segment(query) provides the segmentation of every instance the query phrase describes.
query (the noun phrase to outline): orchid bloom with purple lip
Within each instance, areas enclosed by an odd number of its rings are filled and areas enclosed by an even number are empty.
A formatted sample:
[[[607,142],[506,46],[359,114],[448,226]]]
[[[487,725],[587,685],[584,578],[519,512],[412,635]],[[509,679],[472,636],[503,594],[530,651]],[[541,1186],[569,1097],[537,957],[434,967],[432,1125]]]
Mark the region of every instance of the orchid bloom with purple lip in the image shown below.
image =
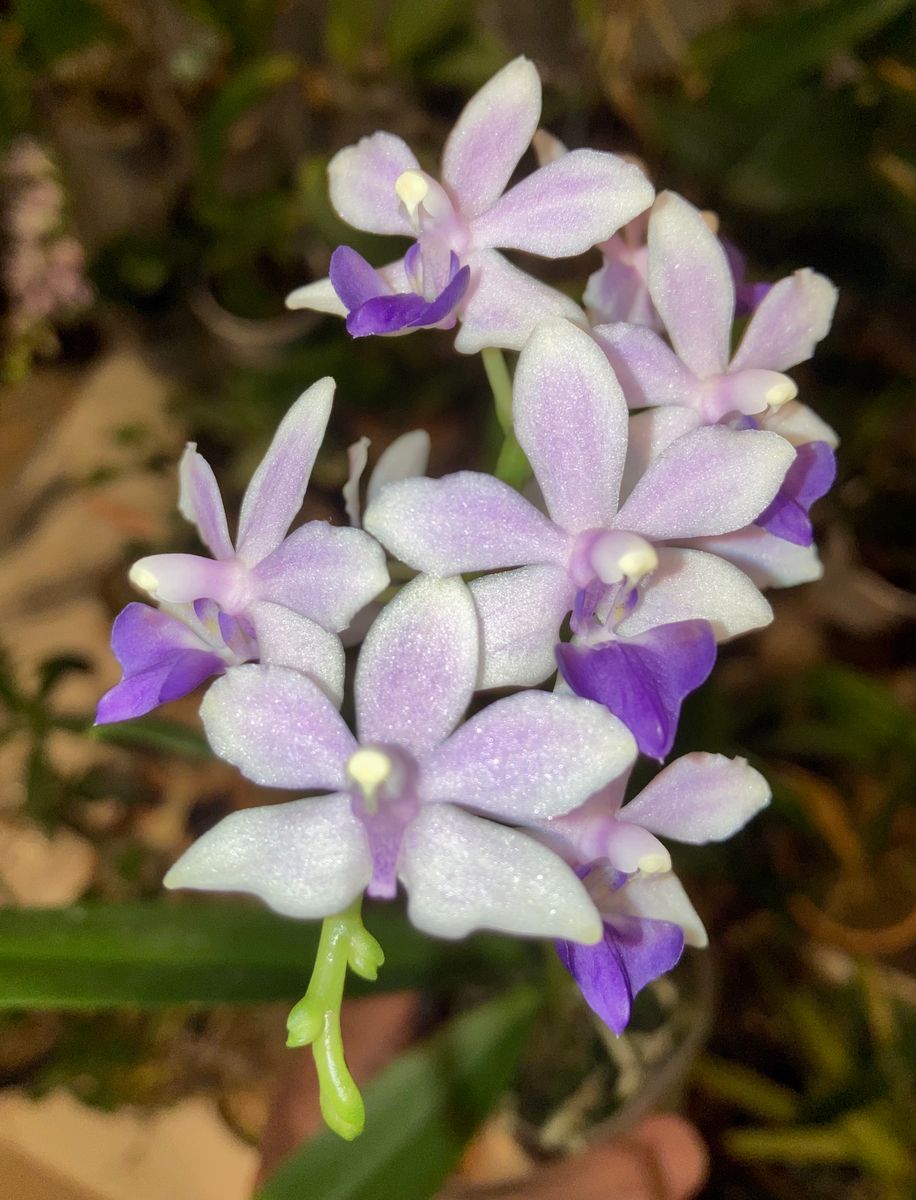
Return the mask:
[[[670,337],[674,349],[645,324],[621,322],[596,326],[593,333],[610,358],[631,407],[680,405],[689,413],[683,428],[726,421],[778,432],[801,450],[774,503],[758,516],[754,524],[780,538],[808,548],[814,542],[808,511],[812,503],[826,493],[834,480],[836,434],[809,410],[796,402],[797,385],[783,372],[810,357],[816,344],[829,332],[837,291],[828,279],[806,268],[772,286],[757,306],[734,355],[728,354],[737,295],[728,254],[707,224],[705,216],[675,193],[665,192],[656,199],[648,223],[648,285],[652,303]]]
[[[672,871],[670,855],[657,834],[694,845],[731,837],[770,802],[770,790],[764,778],[741,758],[732,760],[720,755],[696,753],[681,757],[662,770],[633,800],[623,805],[629,770],[575,811],[540,823],[543,839],[577,869],[603,917],[603,940],[589,947],[562,942],[557,951],[591,1007],[618,1035],[627,1024],[634,994],[677,962],[684,944],[706,945],[706,931]]]
[[[745,574],[718,557],[671,543],[746,527],[773,499],[796,453],[784,439],[769,432],[712,427],[691,430],[656,456],[620,504],[627,453],[628,413],[626,402],[603,352],[587,334],[565,321],[540,325],[519,357],[513,393],[513,426],[543,494],[548,517],[502,481],[477,472],[462,472],[436,480],[420,477],[386,485],[367,510],[363,525],[407,566],[436,575],[507,570],[477,578],[470,585],[482,626],[484,654],[480,687],[532,686],[554,672],[560,627],[572,612],[574,645],[559,647],[560,666],[572,686],[608,705],[632,730],[642,751],[662,758],[670,749],[681,699],[708,674],[715,640],[725,640],[770,621],[770,607]]]
[[[521,56],[502,69],[468,102],[446,142],[443,153],[441,183],[425,172],[405,143],[394,135],[379,132],[339,152],[329,164],[330,197],[337,214],[351,226],[371,233],[402,235],[416,239],[404,258],[376,271],[351,248],[342,247],[333,254],[329,279],[300,288],[288,297],[287,305],[346,316],[348,329],[355,336],[398,333],[424,326],[450,327],[461,322],[455,345],[460,352],[473,353],[487,347],[519,349],[539,320],[560,316],[583,322],[585,316],[571,300],[508,262],[498,248],[557,258],[579,255],[603,241],[652,202],[653,189],[639,169],[612,154],[580,149],[540,168],[507,191],[506,186],[536,130],[541,109],[541,83],[533,63]]]
[[[98,723],[134,718],[186,693],[211,676],[252,659],[283,664],[307,672],[339,703],[343,688],[344,654],[339,636],[356,613],[388,585],[385,555],[377,543],[360,529],[336,528],[321,520],[307,523],[287,536],[287,531],[302,504],[306,487],[330,414],[335,382],[327,377],[309,388],[287,413],[244,496],[235,546],[230,539],[225,512],[213,471],[191,442],[181,459],[179,511],[193,524],[214,558],[185,554],[161,554],[140,559],[130,571],[130,580],[163,606],[157,610],[136,602],[127,606],[115,621],[111,643],[125,676],[99,703]]]
[[[480,650],[477,617],[468,587],[459,580],[421,577],[408,584],[375,621],[362,647],[355,678],[356,738],[323,692],[305,675],[280,667],[247,665],[232,669],[208,691],[200,712],[214,751],[262,786],[324,790],[332,794],[233,813],[194,844],[166,875],[166,886],[253,892],[278,912],[297,917],[321,917],[340,912],[364,891],[374,897],[393,898],[400,880],[408,891],[408,914],[416,926],[438,936],[456,939],[481,926],[513,933],[594,942],[602,935],[599,915],[574,871],[543,843],[518,828],[573,810],[632,764],[636,750],[631,734],[601,706],[580,698],[533,691],[498,700],[459,726],[478,679]]]

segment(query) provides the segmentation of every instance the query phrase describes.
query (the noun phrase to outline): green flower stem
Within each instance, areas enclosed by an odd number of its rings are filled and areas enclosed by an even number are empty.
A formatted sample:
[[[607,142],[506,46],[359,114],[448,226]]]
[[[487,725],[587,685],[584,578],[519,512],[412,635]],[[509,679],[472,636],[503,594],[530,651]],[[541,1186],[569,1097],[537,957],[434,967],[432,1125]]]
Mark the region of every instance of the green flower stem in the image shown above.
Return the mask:
[[[305,996],[291,1009],[287,1024],[287,1046],[295,1048],[311,1045],[319,1081],[320,1108],[326,1124],[343,1139],[352,1140],[362,1132],[365,1116],[362,1098],[346,1064],[340,1026],[340,1011],[348,967],[365,979],[373,982],[384,959],[382,948],[362,924],[360,897],[349,908],[324,920],[311,979]]]
[[[530,467],[513,431],[512,422],[512,381],[502,350],[488,346],[481,351],[481,356],[493,396],[496,416],[504,435],[504,441],[498,457],[495,472],[498,478],[516,488],[521,488],[531,476]]]

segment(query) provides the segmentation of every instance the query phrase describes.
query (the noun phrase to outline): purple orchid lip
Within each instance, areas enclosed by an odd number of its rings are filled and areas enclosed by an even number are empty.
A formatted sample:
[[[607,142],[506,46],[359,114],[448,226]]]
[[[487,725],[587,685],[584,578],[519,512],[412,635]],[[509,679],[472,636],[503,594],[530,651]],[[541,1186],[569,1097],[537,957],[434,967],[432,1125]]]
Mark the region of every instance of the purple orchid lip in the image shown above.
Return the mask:
[[[416,292],[393,292],[379,273],[353,249],[342,245],[332,255],[329,274],[334,289],[349,311],[345,325],[351,336],[390,335],[408,329],[440,325],[453,314],[463,298],[470,281],[470,267],[461,266],[456,255],[451,252],[448,277],[444,288],[431,300]],[[405,264],[416,261],[419,250],[416,243],[408,253]]]
[[[825,442],[813,441],[797,447],[795,460],[790,467],[776,497],[756,520],[755,524],[783,540],[805,547],[813,545],[813,527],[808,514],[812,504],[825,495],[832,485],[836,474],[836,462],[834,452]]]

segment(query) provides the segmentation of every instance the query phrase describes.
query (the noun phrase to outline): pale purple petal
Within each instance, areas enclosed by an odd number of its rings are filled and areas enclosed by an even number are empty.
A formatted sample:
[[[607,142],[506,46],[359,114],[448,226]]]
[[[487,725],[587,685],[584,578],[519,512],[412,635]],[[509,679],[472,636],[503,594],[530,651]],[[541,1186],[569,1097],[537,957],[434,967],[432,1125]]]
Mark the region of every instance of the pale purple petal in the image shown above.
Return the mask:
[[[535,171],[517,184],[489,209],[473,221],[472,233],[476,247],[501,247],[557,258],[577,255],[606,240],[624,224],[651,205],[655,191],[640,167],[610,153],[587,149],[577,149]]]
[[[813,441],[823,442],[833,449],[837,449],[839,438],[835,431],[807,406],[796,401],[790,401],[774,411],[769,411],[758,418],[760,425],[765,429],[778,433],[796,446]]]
[[[773,617],[770,606],[753,581],[735,565],[712,554],[693,549],[658,547],[658,567],[642,588],[639,602],[632,612],[616,627],[621,636],[636,636],[654,627],[692,619],[701,619],[710,623],[716,640],[721,642],[769,624]]]
[[[729,532],[751,523],[775,496],[795,455],[793,447],[778,435],[756,430],[735,431],[719,426],[699,428],[677,439],[651,464],[622,507],[615,526],[655,540],[691,538]]]
[[[618,820],[632,823],[656,834],[683,842],[697,844],[723,840],[733,835],[769,803],[771,792],[765,778],[742,758],[731,759],[719,754],[692,753],[678,759],[663,770],[632,800],[618,813]]]
[[[298,672],[285,667],[248,665],[234,668],[210,688],[201,706],[201,715],[208,740],[215,753],[237,767],[247,777],[264,786],[309,789],[341,789],[347,785],[345,764],[358,745],[331,701],[317,684]]]
[[[703,924],[676,875],[669,872],[658,874],[633,876],[627,883],[612,895],[613,911],[650,920],[668,921],[679,926],[684,932],[686,944],[702,949],[709,943]]]
[[[532,140],[533,147],[538,165],[543,166],[560,158],[568,152],[568,147],[558,138],[545,129],[539,128],[535,133]]]
[[[471,280],[460,315],[461,323],[454,347],[461,353],[476,353],[487,347],[521,350],[534,328],[544,320],[563,317],[585,326],[585,315],[575,302],[561,292],[544,284],[512,264],[496,250],[479,250],[471,253],[466,260],[471,269]]]
[[[557,943],[557,951],[561,961],[576,982],[586,1002],[596,1015],[619,1036],[625,1030],[630,1018],[633,998],[645,985],[672,968],[679,960],[684,944],[684,934],[680,927],[667,922],[645,920],[623,916],[605,924],[603,939],[595,945],[589,946],[567,941]]]
[[[471,700],[479,667],[479,639],[476,612],[468,589],[460,579],[438,579],[421,576],[404,587],[376,618],[362,646],[355,678],[357,725],[361,742],[395,743],[416,756],[428,752],[452,732]]]
[[[600,705],[573,697],[530,690],[495,702],[472,717],[424,760],[420,794],[425,801],[451,801],[518,824],[560,815],[574,808],[633,764],[637,748],[629,731]]]
[[[836,460],[832,450],[825,442],[810,442],[797,447],[796,458],[788,470],[781,488],[772,502],[758,517],[754,523],[776,536],[802,546],[810,546],[813,541],[813,531],[808,513],[811,505],[825,494],[833,484],[836,473]]]
[[[716,537],[692,539],[688,544],[691,548],[726,560],[741,569],[758,588],[773,587],[791,587],[820,579],[823,574],[823,566],[814,546],[804,547],[778,538],[754,524],[744,529]]]
[[[651,295],[678,356],[695,375],[704,378],[722,373],[728,364],[730,339],[735,303],[734,283],[725,253],[700,211],[674,192],[664,192],[656,200],[649,222],[649,282]]]
[[[179,476],[180,486],[178,508],[183,517],[195,525],[202,541],[216,558],[231,558],[235,554],[229,534],[224,508],[216,479],[207,461],[197,452],[195,443],[188,443],[179,464]]]
[[[694,409],[672,405],[650,409],[631,415],[629,422],[626,463],[621,488],[621,499],[626,499],[647,469],[650,463],[678,438],[696,428],[702,423],[701,418]]]
[[[347,246],[340,246],[333,253],[330,261],[329,276],[335,291],[347,310],[357,309],[372,298],[387,294],[389,290],[386,283],[376,270],[358,252]]]
[[[312,521],[295,530],[251,571],[251,588],[257,598],[280,604],[311,619],[330,631],[338,632],[346,628],[358,612],[387,586],[389,579],[384,552],[374,539],[361,530],[347,527],[336,527],[322,521]]]
[[[568,537],[509,485],[482,473],[463,471],[439,479],[417,478],[392,483],[385,487],[364,514],[364,527],[398,559],[417,570],[440,576],[537,563],[565,563],[568,551]]]
[[[620,481],[626,454],[628,413],[626,403],[605,356],[588,333],[563,320],[543,324],[535,330],[519,357],[513,385],[513,424],[518,441],[527,455],[552,519],[571,533],[608,526],[616,513]]]
[[[349,796],[339,794],[243,810],[226,817],[191,846],[167,873],[163,882],[166,887],[210,891],[233,891],[255,894],[276,912],[295,918],[319,918],[339,912],[364,890],[371,877],[371,860],[365,832],[350,808]]]
[[[527,58],[519,57],[500,70],[467,103],[445,143],[442,162],[442,178],[453,194],[464,217],[473,217],[489,208],[499,197],[535,133],[541,110],[541,85],[537,70]]]
[[[286,307],[293,310],[310,310],[346,318],[347,309],[337,294],[329,277],[302,286],[287,295],[285,302]]]
[[[731,371],[754,367],[783,372],[811,357],[817,344],[829,331],[837,299],[837,289],[827,278],[807,268],[777,282],[769,291],[752,316],[731,365]]]
[[[634,408],[661,405],[692,405],[698,395],[700,384],[696,377],[680,360],[657,333],[647,327],[622,322],[596,326],[591,332],[608,357],[629,405]]]
[[[239,557],[250,565],[257,563],[279,545],[302,504],[306,487],[330,416],[335,386],[333,378],[325,377],[307,389],[287,413],[249,484],[242,502],[237,543]]]
[[[564,618],[572,608],[574,589],[564,568],[546,565],[535,565],[483,576],[471,582],[470,587],[480,621],[483,661],[478,687],[535,686],[556,671],[554,650]]]
[[[339,708],[343,696],[345,668],[345,654],[340,638],[309,619],[283,606],[263,601],[252,605],[247,612],[255,628],[260,663],[291,668],[308,676],[318,684]]]
[[[573,870],[549,849],[520,832],[444,804],[423,808],[406,831],[398,872],[409,894],[408,915],[417,927],[435,936],[458,939],[481,927],[521,936],[566,938],[593,943],[602,935],[600,915]]]
[[[410,236],[413,231],[408,217],[399,201],[395,188],[396,181],[405,171],[420,168],[414,155],[400,137],[384,132],[378,132],[338,152],[331,160],[328,167],[330,198],[334,209],[343,220],[355,228],[378,234],[399,234]]]
[[[370,439],[364,436],[348,447],[348,478],[342,489],[342,493],[346,513],[351,525],[358,528],[361,522],[360,483],[368,461],[368,451],[371,444]]]
[[[715,662],[716,647],[710,626],[705,621],[684,621],[676,624],[657,627],[633,638],[616,640],[590,647],[569,643],[557,646],[557,658],[563,676],[574,692],[604,705],[632,731],[641,753],[662,760],[672,748],[683,699],[706,680]]]
[[[371,473],[367,486],[366,498],[369,505],[375,499],[386,484],[393,482],[425,475],[428,464],[430,448],[430,435],[424,430],[414,430],[401,435],[389,444],[382,453]]]

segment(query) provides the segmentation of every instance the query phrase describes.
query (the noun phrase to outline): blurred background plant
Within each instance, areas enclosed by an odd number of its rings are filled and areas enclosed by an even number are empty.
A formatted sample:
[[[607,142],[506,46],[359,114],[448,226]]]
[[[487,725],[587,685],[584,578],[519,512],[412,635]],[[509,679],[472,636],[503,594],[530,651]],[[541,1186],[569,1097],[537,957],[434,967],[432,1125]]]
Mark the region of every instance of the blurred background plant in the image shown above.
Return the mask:
[[[2,437],[31,449],[50,435],[28,399],[51,387],[68,396],[86,373],[126,347],[168,385],[172,428],[196,438],[236,492],[290,401],[322,373],[336,376],[340,400],[311,515],[339,514],[346,445],[364,432],[380,445],[420,424],[433,433],[433,471],[491,462],[498,440],[480,362],[455,358],[447,334],[352,344],[338,322],[282,309],[287,290],[325,274],[330,251],[343,240],[380,263],[391,248],[343,226],[327,204],[325,165],[334,150],[377,128],[395,130],[430,158],[467,95],[517,52],[534,57],[546,81],[544,124],[567,143],[639,153],[657,181],[716,211],[760,279],[811,264],[838,282],[842,298],[833,333],[798,377],[804,398],[841,432],[840,481],[818,511],[826,568],[822,582],[775,598],[775,625],[724,654],[712,682],[688,702],[676,752],[700,748],[748,755],[774,782],[775,805],[733,844],[680,854],[679,864],[712,930],[725,991],[707,1050],[692,1072],[685,1107],[712,1145],[712,1196],[904,1199],[912,1194],[916,1042],[916,733],[914,498],[916,351],[916,11],[906,0],[825,0],[801,3],[682,0],[578,0],[578,4],[389,0],[11,0],[0,18],[0,157],[4,181]],[[312,934],[240,905],[166,905],[157,898],[160,872],[190,837],[248,798],[245,788],[207,759],[187,707],[115,732],[116,747],[90,733],[89,703],[66,708],[67,680],[87,667],[62,635],[44,663],[17,644],[0,668],[0,745],[18,780],[3,801],[4,838],[73,836],[89,853],[65,897],[19,893],[0,855],[0,1080],[40,1093],[62,1084],[97,1106],[160,1105],[197,1092],[215,1095],[234,1130],[256,1139],[265,1119],[265,1087],[278,1069],[276,1012],[225,1007],[226,1003],[294,999],[307,974]],[[531,1001],[516,992],[475,1019],[490,1056],[470,1057],[475,1099],[465,1133],[493,1106],[516,1066]],[[171,495],[172,464],[143,417],[118,427],[119,468],[104,445],[63,497],[90,494],[115,475],[154,475]],[[118,547],[80,583],[112,615],[128,597],[125,565],[160,537],[138,509],[121,515]],[[386,985],[441,983],[442,955],[397,926],[388,931]],[[458,1136],[436,1140],[437,1179],[409,1175],[418,1147],[400,1147],[398,1197],[428,1195],[463,1148]],[[468,947],[461,963],[507,980],[526,976],[527,962],[486,938]],[[13,499],[3,527],[13,549],[29,536],[57,486],[47,480],[39,493]],[[386,1083],[385,1103],[432,1086],[421,1056]],[[581,264],[552,264],[551,281],[573,290],[586,276]],[[18,908],[65,899],[114,906],[38,913]],[[418,1128],[438,1129],[443,1098],[426,1092]],[[20,458],[4,462],[4,486],[16,481]]]

